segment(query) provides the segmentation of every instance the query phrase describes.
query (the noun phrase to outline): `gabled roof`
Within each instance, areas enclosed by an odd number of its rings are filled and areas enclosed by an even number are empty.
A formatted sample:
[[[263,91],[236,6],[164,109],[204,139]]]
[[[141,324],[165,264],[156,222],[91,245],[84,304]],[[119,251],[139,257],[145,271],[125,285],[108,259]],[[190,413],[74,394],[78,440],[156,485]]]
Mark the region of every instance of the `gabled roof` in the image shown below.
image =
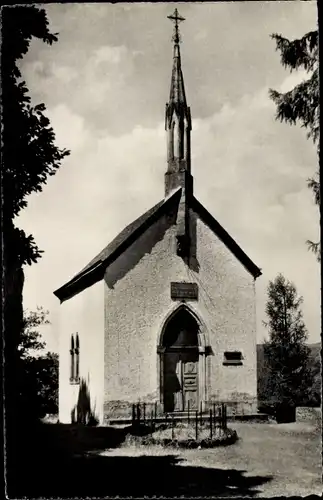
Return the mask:
[[[180,187],[167,198],[161,201],[130,224],[122,231],[92,260],[77,275],[64,285],[55,291],[54,293],[62,302],[74,296],[93,284],[103,278],[106,268],[132,244],[142,234],[156,221],[173,206],[177,209],[181,196],[181,189]],[[252,275],[255,279],[261,275],[261,271],[251,260],[241,248],[218,222],[203,206],[194,196],[190,201],[190,206],[210,228],[223,242]]]
[[[123,229],[95,258],[68,282],[54,292],[61,302],[70,298],[93,284],[97,281],[103,278],[106,267],[110,264],[134,242],[154,221],[159,219],[162,214],[173,204],[179,203],[181,195],[181,188],[177,188],[168,198],[164,199],[158,203]]]
[[[198,200],[193,196],[192,201],[192,208],[200,217],[210,228],[223,242],[227,247],[253,276],[255,279],[262,274],[261,269],[255,264],[253,262],[241,248],[229,234],[219,223]]]

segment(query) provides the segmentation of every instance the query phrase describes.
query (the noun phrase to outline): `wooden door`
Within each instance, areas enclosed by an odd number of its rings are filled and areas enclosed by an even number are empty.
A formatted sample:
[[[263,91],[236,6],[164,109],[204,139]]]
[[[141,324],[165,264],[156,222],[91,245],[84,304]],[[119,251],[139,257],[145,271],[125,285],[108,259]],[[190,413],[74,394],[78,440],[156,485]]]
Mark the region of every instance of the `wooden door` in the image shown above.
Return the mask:
[[[194,351],[178,351],[176,352],[166,352],[164,356],[164,408],[166,412],[187,410],[189,405],[190,410],[198,410],[198,352]]]
[[[198,408],[198,352],[193,351],[189,352],[181,352],[182,370],[182,380],[183,402],[183,410],[187,410],[189,406],[189,408],[193,410],[197,410]]]
[[[180,352],[165,352],[164,357],[164,410],[167,412],[178,411],[181,403],[181,397],[182,393],[181,388],[181,371]]]

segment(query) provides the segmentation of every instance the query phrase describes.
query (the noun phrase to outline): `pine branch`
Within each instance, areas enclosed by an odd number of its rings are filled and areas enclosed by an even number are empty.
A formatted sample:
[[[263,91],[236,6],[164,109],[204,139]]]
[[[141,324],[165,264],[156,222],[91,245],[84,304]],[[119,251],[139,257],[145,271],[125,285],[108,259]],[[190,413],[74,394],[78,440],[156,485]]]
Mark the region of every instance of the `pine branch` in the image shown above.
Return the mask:
[[[320,155],[320,136],[319,132],[320,116],[319,79],[318,56],[318,30],[307,33],[302,38],[291,41],[277,34],[270,35],[276,41],[276,50],[280,51],[282,66],[287,67],[292,71],[303,67],[307,73],[313,74],[306,80],[297,85],[290,91],[285,93],[281,93],[276,90],[270,89],[268,94],[276,106],[276,119],[294,126],[298,123],[307,130],[307,138],[311,138],[317,146],[318,158]],[[315,204],[320,206],[320,180],[313,177],[307,180],[307,185],[313,191]],[[315,243],[309,240],[307,242],[308,247],[317,257],[319,262],[321,259],[320,243]]]
[[[276,119],[282,122],[284,121],[292,125],[296,125],[297,122],[300,122],[302,127],[309,129],[308,134],[308,138],[312,138],[314,143],[318,142],[319,134],[319,95],[318,74],[318,70],[316,70],[310,79],[302,82],[289,92],[281,93],[275,90],[271,89],[269,91],[270,98],[273,100],[277,107],[276,114]]]
[[[320,205],[320,182],[313,177],[314,178],[309,178],[307,181],[308,188],[312,189],[314,196],[315,204]],[[315,175],[319,175],[318,173]]]
[[[317,242],[315,243],[310,240],[307,240],[306,243],[308,247],[308,250],[313,252],[316,255],[318,262],[321,262],[321,246],[320,242]]]
[[[318,63],[318,31],[311,31],[305,35],[300,39],[296,39],[291,41],[277,34],[272,34],[271,38],[275,40],[276,44],[276,50],[281,52],[281,63],[285,68],[289,67],[290,71],[296,70],[302,67],[307,71],[312,71]]]

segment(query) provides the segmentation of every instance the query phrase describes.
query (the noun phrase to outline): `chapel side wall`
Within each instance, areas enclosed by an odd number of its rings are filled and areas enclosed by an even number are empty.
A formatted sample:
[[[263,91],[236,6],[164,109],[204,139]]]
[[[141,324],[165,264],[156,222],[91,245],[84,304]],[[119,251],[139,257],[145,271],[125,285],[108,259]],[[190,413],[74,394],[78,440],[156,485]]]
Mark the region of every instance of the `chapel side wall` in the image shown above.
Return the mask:
[[[256,410],[257,386],[256,324],[256,312],[255,281],[253,277],[236,258],[226,246],[202,220],[197,217],[197,259],[200,264],[198,278],[203,285],[199,287],[198,311],[205,320],[207,324],[210,345],[212,352],[207,361],[208,376],[207,381],[207,399],[211,401],[245,401],[247,410],[249,402],[251,412]],[[242,351],[243,365],[227,366],[223,365],[224,351]]]
[[[62,423],[71,423],[72,418],[71,414],[77,403],[79,389],[79,385],[72,385],[70,382],[70,377],[71,371],[70,364],[71,360],[70,356],[71,342],[71,335],[79,331],[80,327],[81,296],[79,295],[61,304],[59,312],[59,421]]]
[[[102,281],[93,285],[65,302],[61,305],[60,320],[59,365],[59,420],[63,423],[70,423],[72,419],[72,411],[76,419],[81,410],[85,414],[89,408],[100,423],[104,423],[103,414],[103,408],[104,348],[104,289]],[[72,333],[79,335],[80,347],[80,355],[79,368],[80,384],[70,384],[70,342]]]

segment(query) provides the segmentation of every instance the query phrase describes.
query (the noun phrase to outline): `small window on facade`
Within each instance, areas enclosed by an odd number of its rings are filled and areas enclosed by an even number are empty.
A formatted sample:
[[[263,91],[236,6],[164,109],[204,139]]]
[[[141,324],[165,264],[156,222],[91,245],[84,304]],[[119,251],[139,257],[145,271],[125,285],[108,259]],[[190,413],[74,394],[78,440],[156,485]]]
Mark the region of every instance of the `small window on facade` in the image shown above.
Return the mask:
[[[224,356],[223,365],[241,365],[244,363],[242,362],[243,358],[242,353],[239,351],[226,351],[225,353],[224,351]]]
[[[79,338],[77,333],[76,335],[76,339],[74,339],[74,334],[71,335],[70,354],[70,382],[71,384],[75,384],[79,383]]]

